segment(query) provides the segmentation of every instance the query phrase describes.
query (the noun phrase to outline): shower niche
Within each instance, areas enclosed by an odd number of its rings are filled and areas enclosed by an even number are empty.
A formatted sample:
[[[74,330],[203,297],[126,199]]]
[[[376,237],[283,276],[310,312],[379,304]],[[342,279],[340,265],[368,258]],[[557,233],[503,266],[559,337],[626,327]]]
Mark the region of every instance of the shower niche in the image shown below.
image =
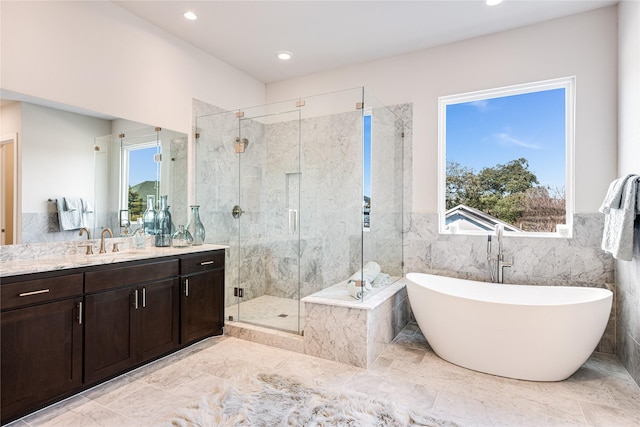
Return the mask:
[[[384,273],[396,278],[402,277],[403,139],[404,124],[400,118],[362,87],[332,93],[301,98],[233,111],[221,111],[213,106],[194,100],[194,126],[196,130],[195,198],[200,207],[208,241],[228,245],[225,278],[226,318],[299,334],[303,334],[305,313],[301,299],[346,280],[370,261],[377,262]],[[240,207],[242,215],[231,215],[235,207]]]

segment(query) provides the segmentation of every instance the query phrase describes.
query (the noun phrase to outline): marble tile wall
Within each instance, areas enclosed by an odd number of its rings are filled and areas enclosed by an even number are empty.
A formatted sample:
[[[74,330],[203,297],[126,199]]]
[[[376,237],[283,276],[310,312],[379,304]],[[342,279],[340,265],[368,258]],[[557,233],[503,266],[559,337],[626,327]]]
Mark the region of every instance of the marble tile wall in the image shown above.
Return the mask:
[[[171,208],[171,212],[173,225],[177,228],[180,225],[187,225],[189,220],[188,199],[189,178],[188,169],[188,141],[186,137],[183,138],[173,138],[170,142],[170,156],[164,154],[164,159],[170,159],[171,163],[170,176],[170,183],[171,187],[170,192],[171,196],[170,205],[177,207],[184,207],[184,209]]]
[[[640,385],[640,311],[638,307],[640,307],[640,220],[636,219],[634,231],[634,251],[632,261],[616,261],[617,297],[618,295],[617,314],[618,324],[616,336],[616,353],[635,381]]]
[[[49,243],[60,242],[71,240],[78,234],[78,230],[60,230],[59,227],[57,213],[23,212],[21,218],[22,223],[21,228],[21,235],[22,243],[32,243],[45,242]]]

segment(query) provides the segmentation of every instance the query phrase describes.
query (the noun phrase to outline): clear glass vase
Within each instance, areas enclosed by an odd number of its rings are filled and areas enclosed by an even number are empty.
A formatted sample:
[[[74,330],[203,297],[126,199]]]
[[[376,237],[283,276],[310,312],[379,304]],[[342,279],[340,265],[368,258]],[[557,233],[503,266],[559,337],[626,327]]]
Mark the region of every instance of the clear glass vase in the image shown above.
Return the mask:
[[[155,239],[157,247],[167,247],[171,246],[172,230],[172,225],[171,216],[167,202],[167,195],[160,195],[160,206],[156,215],[156,237]]]
[[[145,235],[156,235],[156,222],[155,199],[155,195],[147,195],[147,204],[146,209],[143,215],[143,227]]]
[[[193,245],[203,245],[205,238],[205,229],[203,224],[200,218],[199,211],[200,206],[194,205],[195,206],[190,206],[191,210],[191,216],[187,228],[193,239]]]
[[[172,239],[172,247],[188,247],[193,243],[193,239],[189,231],[185,229],[184,225],[179,225],[177,231],[173,234]]]

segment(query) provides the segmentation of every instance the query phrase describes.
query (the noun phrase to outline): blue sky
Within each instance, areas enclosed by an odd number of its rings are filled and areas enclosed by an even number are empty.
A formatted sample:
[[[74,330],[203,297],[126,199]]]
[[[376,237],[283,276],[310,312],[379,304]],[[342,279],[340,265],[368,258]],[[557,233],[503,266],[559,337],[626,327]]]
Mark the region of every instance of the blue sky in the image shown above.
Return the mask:
[[[371,115],[366,115],[363,117],[364,121],[363,125],[364,139],[363,155],[364,159],[363,165],[364,171],[364,181],[363,185],[364,195],[371,198]]]
[[[149,148],[131,150],[129,154],[129,186],[134,186],[145,181],[156,181],[156,164],[154,161],[154,155],[157,149],[156,147],[151,147]]]
[[[529,161],[529,170],[535,173],[541,185],[562,189],[565,185],[565,101],[564,88],[464,103],[448,105],[446,113],[446,160],[456,162],[473,169],[476,173],[485,167],[492,167],[523,157]]]

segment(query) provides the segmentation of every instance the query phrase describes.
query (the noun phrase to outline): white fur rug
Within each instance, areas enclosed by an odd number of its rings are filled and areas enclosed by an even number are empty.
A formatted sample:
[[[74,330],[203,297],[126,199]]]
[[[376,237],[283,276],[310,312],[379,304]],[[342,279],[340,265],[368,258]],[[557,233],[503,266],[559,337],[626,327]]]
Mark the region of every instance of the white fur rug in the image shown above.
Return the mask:
[[[169,425],[181,427],[246,426],[258,427],[263,426],[342,426],[385,427],[406,426],[455,427],[456,423],[439,420],[427,415],[421,415],[401,410],[392,403],[370,399],[358,394],[337,393],[332,391],[309,387],[294,379],[274,374],[259,374],[240,385],[236,382],[232,385],[222,387],[203,397],[198,403],[178,411],[169,421]]]

